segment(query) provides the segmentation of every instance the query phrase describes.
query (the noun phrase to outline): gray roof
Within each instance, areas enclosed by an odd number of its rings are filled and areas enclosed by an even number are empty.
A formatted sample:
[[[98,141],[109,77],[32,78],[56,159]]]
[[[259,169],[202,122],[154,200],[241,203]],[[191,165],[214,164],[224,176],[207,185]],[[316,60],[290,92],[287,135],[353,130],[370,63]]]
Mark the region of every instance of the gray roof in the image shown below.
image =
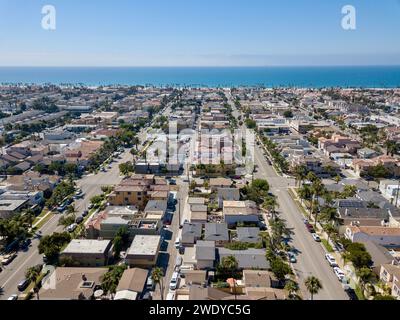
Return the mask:
[[[394,259],[393,257],[386,248],[378,244],[371,241],[359,241],[365,245],[367,251],[370,253],[374,268],[375,267],[380,267],[380,265],[388,263],[391,263]]]
[[[343,185],[352,185],[356,186],[358,190],[366,190],[364,191],[370,190],[370,187],[365,183],[359,179],[354,179],[346,178],[342,180],[339,182]]]
[[[165,200],[149,200],[147,204],[144,211],[161,211],[165,212],[167,209],[167,201]]]
[[[339,208],[338,210],[341,218],[354,218],[367,219],[365,218],[376,219],[387,220],[389,219],[389,215],[388,210],[384,209],[368,208]]]
[[[200,223],[185,223],[183,226],[182,232],[182,236],[189,235],[189,234],[195,236],[200,237],[202,232],[202,224]]]
[[[266,253],[265,249],[258,249],[236,250],[232,250],[224,248],[219,248],[218,251],[220,261],[223,257],[234,256],[238,262],[239,268],[243,269],[252,268],[267,269],[270,267],[269,263],[266,258]]]
[[[206,223],[205,226],[205,234],[204,238],[205,240],[216,241],[229,241],[229,236],[228,227],[226,223]]]
[[[260,229],[256,227],[238,227],[236,231],[237,231],[237,233],[238,241],[242,242],[246,242],[250,240],[253,242],[258,242],[260,238],[259,233],[260,233]]]
[[[340,184],[325,184],[325,187],[327,191],[334,192],[343,192],[344,190],[344,186]]]
[[[218,194],[219,195],[217,196],[222,198],[222,200],[234,201],[238,201],[240,198],[240,194],[239,189],[235,188],[218,188],[217,190]]]
[[[215,260],[216,255],[215,248],[215,242],[211,241],[197,241],[195,248],[195,259],[198,260]]]
[[[207,206],[205,205],[200,205],[194,204],[196,205],[191,205],[191,211],[194,211],[207,212]]]

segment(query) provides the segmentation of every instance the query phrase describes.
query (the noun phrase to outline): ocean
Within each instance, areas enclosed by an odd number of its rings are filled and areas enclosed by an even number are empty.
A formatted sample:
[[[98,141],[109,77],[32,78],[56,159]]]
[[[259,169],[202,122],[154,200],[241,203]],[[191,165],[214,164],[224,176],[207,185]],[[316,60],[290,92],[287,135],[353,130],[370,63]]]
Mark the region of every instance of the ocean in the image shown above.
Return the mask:
[[[365,66],[360,67],[0,67],[0,83],[47,84],[81,84],[89,86],[110,85],[143,85],[166,86],[217,87],[258,86],[269,87],[291,87],[314,88],[332,87],[383,88],[393,88],[400,87],[400,66]]]

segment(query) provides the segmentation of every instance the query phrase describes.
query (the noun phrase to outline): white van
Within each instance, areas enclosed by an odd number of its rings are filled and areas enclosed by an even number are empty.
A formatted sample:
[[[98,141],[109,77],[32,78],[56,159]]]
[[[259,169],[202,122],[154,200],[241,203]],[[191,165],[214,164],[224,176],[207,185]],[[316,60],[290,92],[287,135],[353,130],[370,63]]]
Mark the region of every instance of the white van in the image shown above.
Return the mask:
[[[178,286],[179,277],[179,273],[178,272],[174,272],[172,276],[171,281],[169,287],[170,290],[176,290],[176,289]]]

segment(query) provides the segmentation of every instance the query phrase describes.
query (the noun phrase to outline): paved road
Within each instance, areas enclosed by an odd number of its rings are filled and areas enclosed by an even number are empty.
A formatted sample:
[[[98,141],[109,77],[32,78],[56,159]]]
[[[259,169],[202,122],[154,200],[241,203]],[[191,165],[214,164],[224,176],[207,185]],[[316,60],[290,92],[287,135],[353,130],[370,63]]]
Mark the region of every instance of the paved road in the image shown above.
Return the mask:
[[[37,233],[33,240],[30,248],[27,252],[20,251],[17,257],[12,263],[7,266],[4,266],[3,270],[0,274],[0,286],[2,289],[0,292],[0,300],[6,299],[13,294],[18,293],[17,288],[18,283],[23,279],[26,269],[32,266],[43,263],[43,257],[39,253],[37,248],[38,246],[40,237],[63,231],[63,227],[58,225],[58,221],[61,215],[60,214],[56,214],[41,228],[40,233]],[[111,185],[119,183],[122,179],[119,174],[119,164],[128,161],[132,159],[129,150],[126,150],[117,162],[112,163],[112,169],[109,169],[108,172],[101,172],[95,175],[93,174],[88,175],[77,181],[77,186],[80,187],[85,194],[85,198],[75,201],[75,207],[78,215],[82,213],[88,206],[92,197],[102,193],[101,186],[106,185]]]
[[[256,147],[255,154],[255,161],[259,168],[255,178],[262,178],[268,180],[272,191],[277,197],[279,204],[279,208],[280,216],[287,221],[288,227],[292,229],[294,233],[292,244],[300,253],[297,258],[298,262],[294,264],[294,270],[298,277],[304,297],[309,298],[303,283],[308,276],[313,275],[320,279],[324,288],[315,297],[316,300],[349,300],[340,283],[334,274],[332,269],[328,264],[324,257],[325,252],[320,243],[315,242],[306,228],[302,220],[303,216],[298,207],[288,192],[288,182],[292,187],[295,181],[278,176],[272,167],[266,161],[259,147]]]
[[[313,296],[315,300],[349,300],[340,283],[325,259],[325,252],[321,244],[314,241],[304,224],[302,213],[288,192],[288,187],[295,185],[295,180],[279,176],[271,165],[269,165],[260,147],[255,144],[254,156],[255,164],[259,167],[254,177],[265,179],[269,182],[272,193],[277,196],[280,216],[286,220],[288,226],[294,232],[291,245],[295,247],[299,252],[296,263],[293,266],[295,272],[304,298],[308,300],[309,296],[304,285],[304,280],[311,275],[315,276],[322,281],[323,288],[318,295]],[[236,118],[240,114],[235,107],[229,92],[225,93],[233,109],[233,114]],[[244,125],[241,130],[246,130]]]

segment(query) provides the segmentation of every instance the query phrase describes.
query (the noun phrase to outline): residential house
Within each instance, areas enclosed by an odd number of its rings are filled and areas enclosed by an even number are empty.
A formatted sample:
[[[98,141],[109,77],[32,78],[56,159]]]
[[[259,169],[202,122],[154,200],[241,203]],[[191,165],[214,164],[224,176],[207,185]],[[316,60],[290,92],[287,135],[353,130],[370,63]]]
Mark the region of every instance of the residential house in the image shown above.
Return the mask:
[[[148,277],[149,272],[145,269],[136,268],[132,268],[124,271],[116,289],[116,293],[113,300],[140,300],[145,289],[145,285]]]
[[[253,249],[253,248],[245,250],[232,250],[224,248],[218,248],[219,262],[225,257],[233,256],[237,260],[239,269],[262,269],[264,270],[269,269],[270,266],[268,261],[265,256],[266,254],[265,249]]]
[[[221,210],[223,207],[223,202],[226,201],[239,201],[240,199],[240,192],[238,188],[218,188],[217,190],[218,206]]]
[[[252,201],[223,201],[223,212],[224,220],[229,226],[234,225],[238,223],[246,223],[259,224],[259,211],[256,204]]]
[[[183,225],[182,232],[182,237],[181,241],[184,246],[190,246],[194,245],[197,241],[197,240],[201,239],[202,233],[202,224],[200,223],[186,223]]]
[[[385,264],[381,266],[380,275],[380,280],[391,288],[391,295],[395,297],[399,300],[400,300],[400,265],[389,264]]]
[[[72,260],[69,264],[77,266],[90,267],[98,267],[107,265],[109,259],[111,255],[111,251],[112,243],[110,240],[97,240],[77,239],[73,239],[68,245],[61,253],[61,258],[67,258]]]
[[[257,227],[239,227],[236,229],[237,235],[237,241],[241,242],[250,243],[259,243],[261,239],[260,234],[260,229]]]
[[[42,286],[39,292],[39,295],[42,300],[89,300],[93,298],[94,292],[100,288],[102,278],[107,271],[107,268],[73,268],[57,267],[54,271],[47,276],[42,282]]]
[[[128,265],[136,267],[140,267],[147,268],[152,267],[156,265],[160,247],[161,243],[161,237],[158,235],[136,235],[132,242],[130,247],[127,252],[125,260]]]
[[[194,253],[195,253],[194,257],[196,262],[195,263],[195,268],[198,269],[202,270],[207,269],[213,269],[215,265],[216,255],[215,243],[212,241],[201,241],[199,240],[194,247]]]
[[[226,223],[206,223],[205,226],[204,240],[207,241],[214,241],[216,246],[222,246],[229,242],[229,234],[228,227]]]
[[[384,246],[395,247],[400,247],[400,228],[396,228],[375,226],[350,226],[346,228],[345,237],[353,242],[371,241],[379,244]]]

